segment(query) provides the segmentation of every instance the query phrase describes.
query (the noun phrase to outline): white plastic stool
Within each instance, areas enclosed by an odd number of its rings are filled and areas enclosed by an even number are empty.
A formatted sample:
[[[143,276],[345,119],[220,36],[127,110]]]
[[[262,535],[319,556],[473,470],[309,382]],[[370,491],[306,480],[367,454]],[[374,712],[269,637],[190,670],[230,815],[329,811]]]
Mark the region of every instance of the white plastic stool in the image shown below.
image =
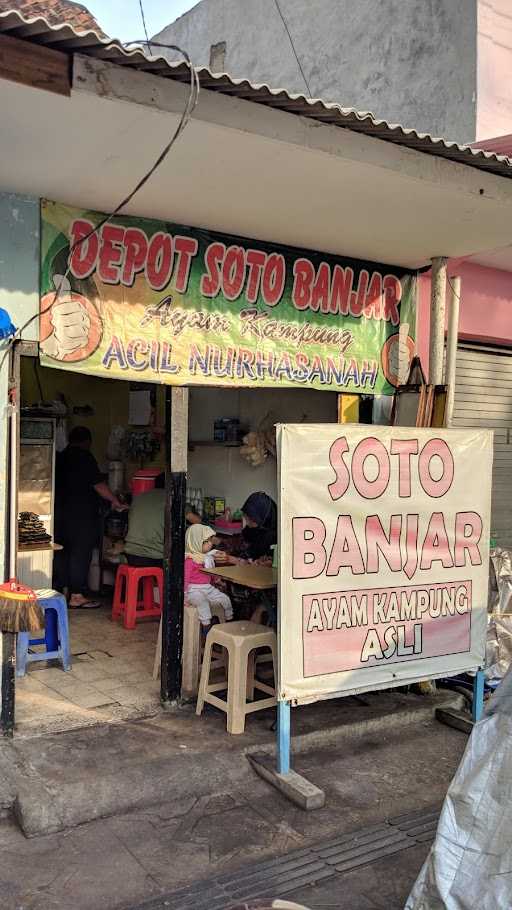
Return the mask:
[[[185,604],[184,615],[183,653],[182,664],[182,697],[197,697],[201,670],[202,646],[201,624],[196,608]],[[214,603],[210,608],[213,617],[217,618],[220,624],[225,624],[226,619],[223,607]]]
[[[267,627],[246,621],[217,624],[209,632],[206,640],[196,712],[200,716],[205,702],[218,708],[227,714],[227,729],[230,734],[239,734],[244,733],[246,714],[276,706],[276,688],[267,685],[255,678],[255,650],[261,648],[269,648],[272,654],[275,681],[277,665],[276,651],[277,641],[275,632]],[[212,650],[214,645],[219,645],[226,649],[228,656],[227,689],[227,702],[213,693],[226,690],[226,680],[218,682],[210,683],[210,674],[212,659]],[[253,701],[247,701],[253,698],[255,688],[272,697]]]
[[[182,662],[182,697],[196,697],[198,692],[201,664],[201,626],[196,608],[188,605],[185,601],[184,610],[183,651]],[[158,679],[160,675],[162,647],[162,618],[159,627],[154,663],[153,678]],[[217,617],[220,623],[225,623],[225,614],[222,606],[214,604],[211,608],[212,616]]]

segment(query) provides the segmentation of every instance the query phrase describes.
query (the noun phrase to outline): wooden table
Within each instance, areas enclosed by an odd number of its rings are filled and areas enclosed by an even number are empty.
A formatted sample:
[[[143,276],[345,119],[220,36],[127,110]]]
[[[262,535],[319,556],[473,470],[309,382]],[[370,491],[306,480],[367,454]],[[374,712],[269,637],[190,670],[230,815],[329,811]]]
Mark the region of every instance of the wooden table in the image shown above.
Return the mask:
[[[228,528],[220,526],[213,524],[213,529],[218,536],[231,537],[236,537],[241,535],[243,530],[242,526],[235,528]]]
[[[276,587],[278,582],[277,574],[277,570],[270,567],[251,564],[246,565],[218,567],[214,569],[203,570],[208,574],[217,576],[231,582],[236,585],[242,586],[256,590],[269,590]]]

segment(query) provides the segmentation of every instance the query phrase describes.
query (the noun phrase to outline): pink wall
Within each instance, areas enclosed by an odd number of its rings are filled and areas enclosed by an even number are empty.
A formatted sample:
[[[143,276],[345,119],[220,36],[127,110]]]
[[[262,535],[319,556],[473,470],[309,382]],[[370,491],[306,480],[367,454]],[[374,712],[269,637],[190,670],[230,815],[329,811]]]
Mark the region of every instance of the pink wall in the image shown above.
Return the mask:
[[[477,73],[477,104],[476,141],[472,146],[512,157],[512,95],[510,75],[512,68],[512,0],[478,0]],[[449,262],[449,274],[462,276],[459,339],[512,347],[512,273],[459,260]],[[430,323],[430,272],[420,276],[417,321],[417,348],[426,375],[428,371],[429,327]]]
[[[489,344],[512,346],[512,273],[483,267],[469,262],[453,261],[449,263],[449,275],[461,275],[461,298],[459,332],[459,339],[464,340],[485,342]],[[428,373],[428,348],[430,317],[430,272],[420,276],[419,285],[417,325],[417,347],[425,373]]]

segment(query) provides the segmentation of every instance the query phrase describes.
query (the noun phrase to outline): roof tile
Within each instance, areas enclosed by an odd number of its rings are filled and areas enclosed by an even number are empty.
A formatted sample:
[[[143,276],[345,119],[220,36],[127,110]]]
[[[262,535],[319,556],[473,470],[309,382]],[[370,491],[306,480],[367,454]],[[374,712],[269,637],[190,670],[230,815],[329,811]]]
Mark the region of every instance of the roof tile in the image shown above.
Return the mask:
[[[68,0],[0,0],[0,13],[11,11],[17,11],[27,18],[43,17],[50,25],[56,25],[67,22],[80,32],[95,31],[100,37],[106,37],[105,33],[101,30],[96,20],[86,7],[79,3]]]

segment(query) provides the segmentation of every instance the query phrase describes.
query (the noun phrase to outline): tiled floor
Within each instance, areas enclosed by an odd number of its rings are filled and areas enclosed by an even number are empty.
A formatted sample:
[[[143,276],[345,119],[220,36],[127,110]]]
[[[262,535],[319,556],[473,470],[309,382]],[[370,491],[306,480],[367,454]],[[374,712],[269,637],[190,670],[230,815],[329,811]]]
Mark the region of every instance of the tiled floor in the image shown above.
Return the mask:
[[[120,623],[111,623],[109,605],[97,610],[69,610],[72,657],[72,670],[65,673],[57,662],[40,662],[29,665],[26,676],[16,680],[16,730],[18,735],[31,735],[45,732],[60,731],[111,721],[119,721],[152,714],[159,710],[159,681],[153,681],[152,674],[158,628],[158,622],[140,622],[134,631],[125,630]]]

